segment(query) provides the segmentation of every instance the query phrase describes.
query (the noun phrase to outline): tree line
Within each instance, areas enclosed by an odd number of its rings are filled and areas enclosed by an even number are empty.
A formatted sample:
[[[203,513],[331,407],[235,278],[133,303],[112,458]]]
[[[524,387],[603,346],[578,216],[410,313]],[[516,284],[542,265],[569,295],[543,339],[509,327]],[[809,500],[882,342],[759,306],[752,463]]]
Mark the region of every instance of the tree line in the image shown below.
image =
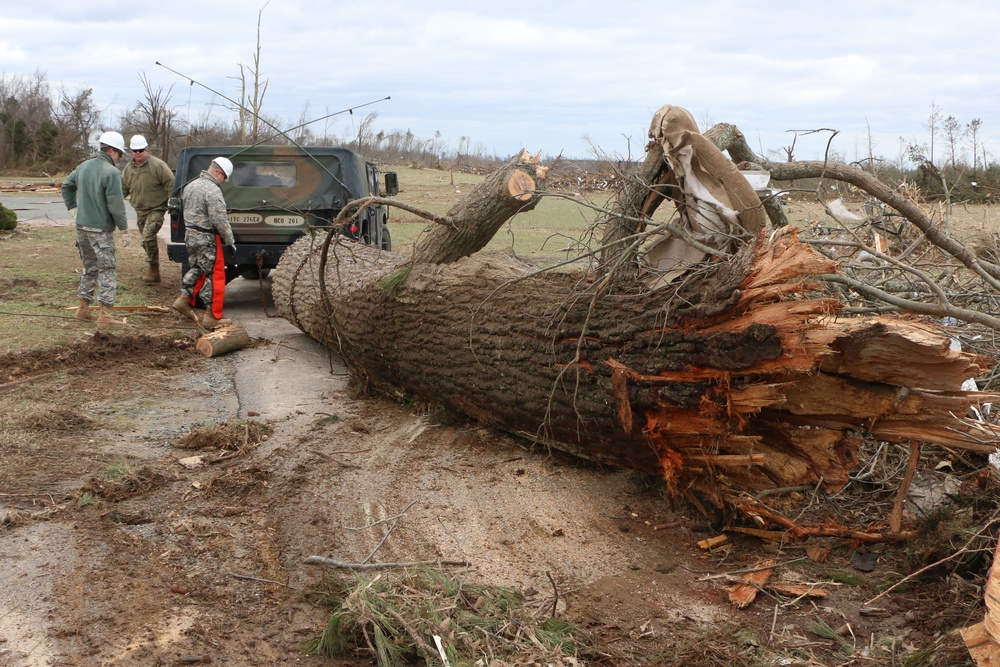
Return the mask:
[[[143,72],[138,73],[142,88],[141,98],[114,118],[94,100],[92,88],[73,90],[51,84],[45,73],[39,71],[30,76],[0,74],[0,172],[23,174],[51,174],[68,171],[93,151],[92,138],[100,130],[115,129],[127,137],[141,133],[150,143],[152,151],[173,166],[180,150],[189,145],[242,145],[255,143],[342,146],[362,152],[368,159],[387,164],[451,168],[476,171],[489,170],[510,157],[491,155],[486,147],[462,136],[457,150],[449,149],[438,131],[433,138],[420,138],[408,129],[389,131],[376,129],[377,113],[369,113],[359,118],[356,126],[342,133],[334,132],[328,115],[312,120],[307,103],[299,119],[288,121],[267,115],[261,109],[262,90],[255,76],[250,81],[251,94],[247,94],[247,80],[243,77],[241,99],[245,96],[246,104],[222,104],[222,113],[208,106],[196,120],[182,118],[171,87],[155,86]]]
[[[226,101],[205,107],[197,119],[181,118],[180,105],[175,102],[173,87],[156,86],[142,71],[138,74],[142,89],[141,97],[114,118],[94,100],[92,89],[71,89],[52,85],[41,70],[29,76],[0,74],[0,172],[30,174],[67,172],[94,150],[91,137],[100,130],[117,129],[125,135],[144,134],[156,153],[172,166],[180,150],[188,145],[244,145],[253,143],[345,146],[361,153],[376,163],[487,172],[501,165],[511,156],[496,154],[464,135],[455,150],[437,132],[431,138],[417,137],[410,129],[389,131],[377,129],[378,112],[359,115],[350,129],[342,133],[334,131],[331,114],[311,117],[308,103],[294,122],[270,116],[262,109],[267,83],[256,68],[239,68],[240,102]],[[925,198],[946,198],[953,202],[990,203],[1000,198],[1000,164],[988,154],[981,118],[963,122],[932,103],[926,124],[927,141],[900,137],[898,153],[892,159],[876,155],[870,132],[865,156],[852,163],[891,185],[914,185]],[[788,162],[794,161],[795,141],[775,153]],[[848,163],[844,156],[832,151],[829,159]]]

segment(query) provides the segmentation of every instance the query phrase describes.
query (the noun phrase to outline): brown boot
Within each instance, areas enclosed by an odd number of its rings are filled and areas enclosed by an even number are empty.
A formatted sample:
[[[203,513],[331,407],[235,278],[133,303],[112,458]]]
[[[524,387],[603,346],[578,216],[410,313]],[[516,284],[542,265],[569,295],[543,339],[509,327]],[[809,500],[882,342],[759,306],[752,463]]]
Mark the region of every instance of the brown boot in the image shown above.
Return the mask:
[[[198,324],[198,318],[190,305],[189,301],[190,297],[185,293],[183,293],[176,298],[171,307],[173,309],[184,317],[192,319]]]
[[[202,325],[204,328],[209,330],[229,325],[232,323],[232,320],[227,318],[216,319],[210,309],[208,309],[202,319]]]
[[[142,278],[143,283],[152,284],[160,283],[161,281],[158,262],[148,262],[146,272]]]
[[[75,312],[75,317],[79,319],[91,321],[95,319],[95,315],[90,306],[90,301],[80,298],[78,307]]]
[[[115,318],[112,307],[101,303],[100,308],[99,315],[96,320],[98,328],[102,328],[108,326],[122,325],[123,323]]]

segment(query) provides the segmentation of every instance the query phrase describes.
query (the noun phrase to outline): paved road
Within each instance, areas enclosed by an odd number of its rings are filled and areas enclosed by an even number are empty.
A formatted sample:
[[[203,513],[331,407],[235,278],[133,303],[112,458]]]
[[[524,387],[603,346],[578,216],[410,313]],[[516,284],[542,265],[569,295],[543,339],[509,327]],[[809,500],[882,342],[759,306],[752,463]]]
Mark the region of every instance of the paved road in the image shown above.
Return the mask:
[[[15,211],[19,222],[30,222],[34,224],[67,224],[71,221],[61,197],[57,193],[41,192],[33,192],[18,194],[3,192],[0,195],[0,204]],[[136,219],[135,212],[130,206],[126,205],[129,222],[134,226]]]

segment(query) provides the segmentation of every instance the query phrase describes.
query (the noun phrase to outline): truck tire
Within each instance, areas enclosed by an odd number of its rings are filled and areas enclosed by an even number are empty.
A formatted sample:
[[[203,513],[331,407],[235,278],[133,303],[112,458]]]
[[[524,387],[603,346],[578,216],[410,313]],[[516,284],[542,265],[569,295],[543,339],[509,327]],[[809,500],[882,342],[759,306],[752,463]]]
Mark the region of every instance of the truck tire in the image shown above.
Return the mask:
[[[389,230],[387,227],[383,227],[382,232],[382,238],[381,249],[388,252],[391,251],[391,238]]]

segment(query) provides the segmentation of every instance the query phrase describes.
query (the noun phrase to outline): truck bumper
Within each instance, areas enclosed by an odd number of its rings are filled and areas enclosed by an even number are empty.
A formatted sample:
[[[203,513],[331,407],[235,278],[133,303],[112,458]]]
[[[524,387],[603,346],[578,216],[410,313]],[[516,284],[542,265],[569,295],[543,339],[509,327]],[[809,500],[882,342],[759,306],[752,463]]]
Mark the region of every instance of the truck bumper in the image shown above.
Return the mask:
[[[226,266],[239,265],[258,266],[258,255],[261,259],[261,268],[272,268],[276,267],[281,255],[289,244],[247,243],[239,243],[235,253],[229,248],[224,249]],[[188,253],[184,243],[167,243],[167,256],[171,261],[183,264],[188,262]]]

